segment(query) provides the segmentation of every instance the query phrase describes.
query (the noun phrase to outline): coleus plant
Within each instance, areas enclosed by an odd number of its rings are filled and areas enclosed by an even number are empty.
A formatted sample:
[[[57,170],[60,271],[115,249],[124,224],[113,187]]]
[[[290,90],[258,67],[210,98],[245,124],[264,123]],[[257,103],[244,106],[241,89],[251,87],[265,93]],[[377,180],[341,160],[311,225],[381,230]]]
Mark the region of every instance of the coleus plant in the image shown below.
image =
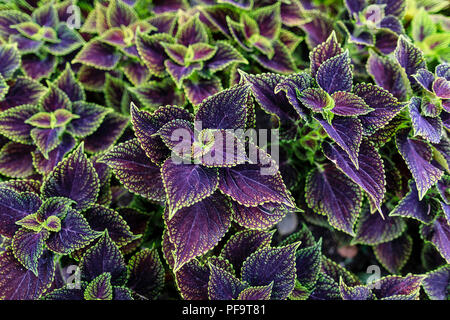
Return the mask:
[[[63,72],[46,88],[39,83],[26,78],[19,78],[2,101],[6,109],[0,115],[0,133],[12,140],[3,146],[0,169],[2,174],[12,177],[28,177],[36,172],[46,175],[63,159],[64,155],[73,149],[79,140],[86,139],[87,149],[92,152],[98,151],[98,147],[89,142],[93,140],[97,143],[102,142],[101,148],[107,148],[119,137],[128,121],[112,111],[113,109],[103,107],[97,104],[86,102],[86,96],[83,88],[76,79],[71,67],[67,65]],[[19,100],[20,105],[16,106],[9,104],[9,100],[16,102],[15,98],[22,94],[22,90],[31,90],[32,94]],[[108,113],[112,113],[111,117],[105,118]],[[120,121],[115,123],[110,120],[118,119]],[[105,136],[104,130],[109,130]]]
[[[17,1],[0,2],[0,299],[97,300],[164,299],[198,299],[385,300],[448,299],[450,250],[449,131],[448,17],[446,4],[435,0],[254,1],[214,0],[107,0]],[[378,279],[369,282],[367,266],[382,266]],[[251,135],[253,129],[279,138],[279,142]],[[162,250],[166,261],[158,260]]]
[[[127,245],[141,237],[132,233],[124,214],[99,204],[109,202],[106,192],[98,193],[106,187],[99,180],[99,176],[105,178],[105,166],[94,163],[85,156],[82,143],[74,151],[54,168],[42,183],[35,180],[12,180],[2,183],[0,201],[1,235],[11,240],[11,244],[3,254],[1,261],[0,274],[12,281],[27,281],[30,288],[19,286],[19,288],[11,287],[9,282],[2,282],[2,298],[7,299],[37,299],[53,284],[56,266],[55,260],[67,255],[78,256],[93,251],[104,243],[100,239],[94,247],[88,250],[92,241],[101,236],[104,230],[110,231],[102,238],[113,251]]]
[[[175,106],[161,107],[153,113],[138,109],[135,105],[131,105],[131,116],[136,138],[118,145],[104,155],[101,160],[110,166],[117,177],[128,190],[155,201],[166,201],[166,208],[164,217],[168,233],[176,247],[175,270],[199,255],[213,248],[228,230],[232,219],[242,226],[249,228],[267,228],[280,221],[289,210],[294,210],[296,206],[289,192],[285,186],[276,164],[265,151],[256,147],[257,157],[250,159],[246,157],[245,148],[246,141],[241,140],[239,136],[231,133],[231,144],[225,137],[227,131],[246,129],[252,111],[249,88],[247,84],[240,84],[210,97],[202,102],[194,115],[185,110]],[[187,134],[180,141],[176,135],[177,130]],[[185,161],[178,161],[177,157],[185,157]],[[267,173],[261,173],[265,167]]]
[[[154,249],[143,249],[130,258],[126,265],[122,252],[116,244],[105,231],[97,243],[84,254],[80,262],[79,269],[80,282],[78,288],[73,286],[76,284],[66,285],[47,294],[42,299],[47,300],[141,300],[154,299],[158,297],[164,284],[164,270],[156,250]]]
[[[16,43],[21,56],[21,68],[25,75],[33,79],[38,80],[42,78],[50,78],[60,63],[64,65],[71,60],[67,56],[84,45],[84,40],[76,30],[70,24],[67,9],[71,4],[70,0],[54,5],[51,1],[32,11],[31,16],[22,11],[16,10],[5,10],[0,12],[0,36],[4,42]]]

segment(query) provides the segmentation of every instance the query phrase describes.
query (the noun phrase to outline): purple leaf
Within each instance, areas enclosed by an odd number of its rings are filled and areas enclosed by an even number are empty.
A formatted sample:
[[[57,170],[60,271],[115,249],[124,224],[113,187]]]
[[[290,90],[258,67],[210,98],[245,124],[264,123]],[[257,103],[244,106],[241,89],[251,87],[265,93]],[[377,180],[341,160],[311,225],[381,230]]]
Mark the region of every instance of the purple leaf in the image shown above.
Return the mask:
[[[168,212],[165,213],[167,226],[171,242],[175,245],[175,261],[174,270],[177,271],[186,263],[198,256],[203,254],[215,246],[224,235],[229,228],[231,223],[231,210],[230,205],[225,196],[219,193],[215,194],[189,207],[181,209],[173,218],[168,221]]]
[[[286,81],[286,77],[282,75],[272,74],[268,74],[251,75],[241,73],[246,83],[250,84],[251,91],[256,100],[265,111],[276,115],[281,119],[298,119],[298,115],[292,108],[292,106],[285,94],[279,90],[276,90],[278,84]]]
[[[402,0],[376,0],[375,3],[378,4],[384,4],[386,5],[384,11],[385,11],[385,15],[393,15],[393,16],[401,18],[403,15],[406,8],[406,1]]]
[[[210,275],[208,285],[208,295],[210,300],[231,300],[236,299],[241,291],[246,288],[246,285],[229,272],[210,264]]]
[[[136,240],[139,236],[134,235],[131,231],[127,223],[118,212],[112,209],[99,205],[94,205],[84,212],[84,215],[88,224],[93,230],[98,232],[91,232],[94,234],[99,234],[105,230],[107,230],[110,237],[116,244],[117,246],[121,247],[129,243],[134,240]]]
[[[78,78],[80,82],[83,86],[85,90],[99,92],[103,91],[105,84],[107,71],[97,69],[86,65],[82,65],[78,72]]]
[[[121,57],[119,53],[115,51],[115,48],[96,39],[95,39],[83,46],[83,47],[74,59],[73,62],[81,63],[98,69],[105,70],[111,70],[115,68]]]
[[[82,248],[89,244],[92,240],[98,237],[101,234],[92,230],[84,217],[78,211],[69,208],[61,224],[61,230],[58,232],[52,233],[47,241],[48,248],[55,252],[62,254],[71,254],[74,250]]]
[[[433,83],[433,90],[437,97],[441,98],[442,99],[450,99],[450,81],[445,79],[446,78],[438,77]]]
[[[366,5],[366,1],[364,0],[345,0],[345,5],[351,17],[353,18],[355,13],[359,13],[360,12],[364,9]]]
[[[74,51],[85,44],[84,40],[78,32],[72,29],[62,22],[56,29],[57,37],[60,41],[56,43],[47,43],[44,48],[50,53],[55,56],[63,56],[68,54]]]
[[[19,143],[26,144],[32,144],[33,142],[30,134],[33,127],[24,122],[29,118],[38,112],[40,110],[36,107],[31,105],[24,105],[12,108],[5,111],[0,114],[0,133],[14,141]]]
[[[151,17],[147,20],[152,26],[156,28],[156,32],[159,33],[173,34],[173,32],[176,22],[176,16],[177,15],[172,12],[168,12],[168,13],[159,14]]]
[[[406,195],[399,203],[391,212],[388,216],[398,216],[410,218],[415,219],[423,223],[427,224],[431,222],[433,218],[433,209],[438,209],[433,205],[433,201],[424,200],[420,200],[415,181],[410,180],[409,185],[410,191]]]
[[[164,61],[168,58],[161,43],[163,42],[172,43],[174,42],[173,38],[166,34],[155,34],[150,36],[138,32],[136,35],[136,44],[139,55],[149,69],[151,73],[157,76],[162,76],[165,71]]]
[[[394,54],[397,60],[400,65],[405,71],[412,86],[417,85],[416,81],[412,76],[417,73],[418,70],[422,68],[426,68],[426,63],[424,58],[422,52],[407,40],[404,36],[400,36]]]
[[[401,70],[398,65],[394,61],[387,57],[382,57],[371,52],[366,67],[368,72],[374,79],[376,84],[390,92],[393,96],[402,101],[406,99],[407,85]]]
[[[160,167],[152,163],[141,148],[137,140],[133,139],[116,146],[102,157],[101,161],[107,164],[113,171],[116,176],[124,186],[128,190],[149,199],[157,201],[161,201],[165,199],[165,193],[163,183],[160,174]]]
[[[445,265],[435,270],[430,272],[429,272],[423,280],[422,285],[426,293],[431,300],[444,300],[448,299],[448,286],[450,282],[450,265]]]
[[[131,7],[123,4],[122,0],[112,0],[109,5],[107,11],[107,20],[109,27],[115,27],[128,26],[133,23],[138,19],[137,15]]]
[[[39,232],[28,230],[24,228],[20,228],[14,235],[11,248],[12,248],[14,255],[17,259],[26,269],[31,270],[37,277],[38,275],[39,259],[43,253],[44,249],[44,241],[48,238],[49,234],[48,230],[43,230]]]
[[[31,130],[31,136],[34,142],[34,143],[45,158],[48,158],[48,153],[56,148],[59,143],[59,137],[63,132],[65,128],[59,127],[53,129],[49,129],[35,128]]]
[[[420,108],[422,101],[419,97],[412,97],[408,106],[411,120],[414,131],[414,136],[420,136],[428,140],[433,143],[439,143],[441,139],[442,133],[442,120],[438,117],[433,117],[423,116],[420,112]]]
[[[73,102],[81,100],[85,100],[86,96],[83,87],[79,83],[76,78],[74,73],[71,68],[68,62],[65,69],[58,77],[55,81],[57,87],[63,91],[67,96],[69,100]]]
[[[270,158],[266,158],[267,162],[255,164],[240,164],[231,168],[219,168],[219,189],[224,193],[231,197],[235,201],[244,206],[257,206],[269,202],[280,203],[292,208],[296,207],[291,197],[275,164]],[[266,167],[269,163],[270,168]],[[270,170],[269,173],[265,171]]]
[[[396,49],[399,38],[398,34],[393,31],[389,29],[378,29],[377,33],[375,35],[375,47],[384,55],[388,55],[395,51]]]
[[[270,232],[261,231],[257,230],[245,230],[236,233],[229,239],[222,249],[220,256],[221,257],[231,262],[231,263],[237,271],[239,276],[242,265],[247,258],[249,256],[260,248],[265,247],[270,245],[271,239],[273,234]]]
[[[315,169],[309,173],[306,182],[305,192],[306,196],[306,201],[311,209],[317,213],[327,215],[329,223],[335,228],[354,236],[353,226],[355,223],[361,209],[362,197],[362,193],[358,185],[356,184],[345,175],[332,165],[326,164],[321,170]]]
[[[314,290],[309,296],[309,300],[340,300],[340,296],[339,285],[331,277],[324,273],[320,273],[317,280]]]
[[[249,92],[249,85],[237,85],[211,96],[201,103],[195,116],[195,121],[201,121],[203,129],[244,129],[247,118],[247,111],[246,104]]]
[[[5,300],[34,300],[39,299],[44,292],[50,287],[53,281],[55,272],[55,266],[54,255],[49,251],[44,252],[38,262],[38,271],[39,277],[35,276],[32,271],[26,269],[17,261],[11,250],[0,253],[0,275],[3,280],[0,284],[0,296]]]
[[[385,180],[383,163],[379,154],[370,142],[362,141],[358,159],[359,169],[356,168],[346,153],[339,146],[330,144],[325,141],[322,145],[323,151],[326,157],[331,161],[335,163],[337,167],[362,188],[363,188],[375,203],[378,210],[381,212],[381,204],[385,191]]]
[[[239,20],[239,15],[236,10],[226,5],[216,5],[212,6],[205,6],[200,8],[201,12],[214,28],[219,30],[221,32],[228,38],[233,38],[229,27],[227,21],[229,19],[236,21]]]
[[[218,187],[218,181],[219,181],[217,169],[213,168],[209,168],[196,164],[180,164],[174,163],[170,157],[164,163],[161,169],[161,173],[166,192],[169,211],[169,220],[182,208],[191,206],[196,203],[212,195]]]
[[[333,106],[333,100],[328,93],[320,88],[307,88],[300,93],[298,97],[302,104],[310,109],[314,112],[321,113],[319,112],[325,111],[329,109]]]
[[[16,46],[12,45],[2,45],[0,48],[0,73],[3,77],[6,80],[10,79],[13,75],[15,71],[19,68],[21,63],[21,59],[19,51]]]
[[[308,22],[304,23],[300,26],[304,31],[307,35],[306,41],[309,47],[309,48],[313,48],[326,41],[328,37],[329,37],[333,30],[333,21],[326,15],[318,11],[308,11]]]
[[[58,17],[57,12],[54,5],[50,4],[46,4],[48,5],[41,6],[33,12],[32,17],[33,21],[34,21],[41,26],[53,27],[57,27],[56,26],[58,22]]]
[[[374,110],[367,105],[362,98],[359,97],[352,93],[343,91],[338,91],[333,93],[332,97],[334,101],[334,107],[330,110],[335,114],[345,116],[356,116],[363,115],[369,113]]]
[[[444,78],[448,81],[450,81],[450,64],[446,63],[444,63],[437,66],[436,66],[435,70],[436,76]]]
[[[288,48],[279,40],[276,40],[272,43],[274,52],[273,56],[269,59],[265,54],[254,54],[250,56],[260,64],[260,65],[269,70],[273,72],[288,75],[297,71],[297,68],[294,62],[291,54]]]
[[[362,123],[365,135],[370,135],[379,129],[383,127],[400,112],[405,105],[401,103],[390,93],[384,89],[375,85],[364,83],[360,83],[355,85],[353,93],[362,98],[367,105],[375,110],[366,115],[358,116]]]
[[[341,280],[339,286],[340,293],[343,300],[374,300],[374,296],[370,289],[368,287],[364,286],[357,286],[351,287],[346,285],[344,281]]]
[[[356,169],[359,169],[359,164],[358,160],[360,147],[362,138],[362,131],[363,131],[361,123],[359,119],[347,117],[334,117],[330,124],[324,119],[320,116],[316,116],[315,119],[321,124],[323,128],[332,139],[346,152]]]
[[[281,26],[280,3],[277,2],[272,5],[267,6],[259,8],[250,12],[251,15],[257,24],[259,28],[259,34],[264,37],[271,40],[275,39],[278,37]]]
[[[407,131],[403,130],[397,134],[396,139],[397,148],[405,161],[417,185],[419,200],[421,200],[429,189],[442,177],[444,171],[442,171],[430,163],[432,156],[432,147],[423,141],[415,138],[408,138]]]
[[[32,146],[26,145],[21,144],[13,142],[9,142],[2,147],[0,151],[0,173],[5,176],[17,178],[24,178],[32,175],[34,171],[31,153],[34,149]]]
[[[41,183],[41,182],[37,180],[27,179],[15,179],[13,180],[12,180],[0,182],[0,187],[3,188],[8,188],[20,193],[21,192],[29,192],[37,194],[40,193]]]
[[[154,135],[159,129],[169,122],[177,119],[189,121],[193,121],[193,116],[185,110],[174,106],[170,106],[160,107],[153,115],[146,111],[140,111],[133,103],[131,106],[131,121],[137,138],[140,144],[141,148],[145,151],[147,156],[156,164],[162,164],[169,154],[169,151],[159,136]]]
[[[70,151],[75,147],[76,143],[75,139],[69,134],[63,134],[60,142],[57,147],[48,153],[48,159],[45,158],[43,154],[36,150],[32,153],[33,164],[38,172],[44,175],[48,175],[64,157]]]
[[[26,14],[22,12],[14,10],[2,10],[2,12],[0,16],[0,34],[3,39],[8,39],[9,36],[18,34],[18,31],[14,28],[11,27],[13,26],[20,23],[25,22],[30,20],[30,17]]]
[[[422,224],[420,230],[422,239],[426,241],[430,241],[436,248],[444,259],[449,263],[450,261],[450,226],[447,221],[445,217],[440,216],[435,219],[435,221],[428,225]]]
[[[245,206],[233,201],[233,214],[232,216],[234,221],[240,225],[246,228],[257,229],[266,229],[274,225],[282,220],[286,215],[290,211],[288,207],[282,204],[275,203],[269,202],[256,206]]]
[[[0,111],[6,110],[16,106],[20,106],[26,104],[35,105],[47,90],[48,89],[38,82],[24,77],[18,77],[13,84],[10,85],[8,92],[5,96],[0,103]],[[26,95],[22,94],[27,91]]]
[[[186,96],[192,104],[196,106],[202,103],[206,99],[211,96],[216,94],[223,90],[221,82],[219,78],[215,77],[211,77],[211,79],[204,79],[200,78],[195,81],[190,79],[186,79],[183,84],[184,91]]]
[[[187,78],[193,74],[196,70],[198,70],[202,69],[202,63],[195,63],[191,64],[188,66],[181,66],[172,62],[173,61],[167,60],[166,60],[164,64],[166,68],[166,70],[177,85],[178,89],[182,87],[183,80]]]
[[[81,279],[84,281],[92,281],[98,276],[105,272],[109,272],[111,275],[111,284],[116,285],[124,285],[127,277],[127,267],[123,257],[119,249],[109,236],[107,231],[99,239],[96,244],[87,251],[80,262],[80,267]]]
[[[84,300],[113,300],[113,288],[111,284],[111,273],[105,272],[100,275],[91,281],[86,287],[84,294]]]
[[[253,0],[220,0],[217,2],[222,3],[226,3],[236,7],[240,9],[246,10],[250,10],[253,6]]]
[[[175,273],[177,286],[180,291],[182,297],[186,300],[208,300],[208,286],[210,271],[208,267],[201,264],[195,259],[185,264]]]
[[[432,89],[433,82],[435,79],[434,75],[431,72],[424,68],[420,68],[413,76],[413,77],[422,87],[430,92],[433,92],[433,87]]]
[[[338,55],[327,60],[321,64],[317,71],[316,78],[317,82],[320,86],[323,89],[330,94],[332,94],[337,91],[350,91],[352,87],[352,83],[353,79],[349,54],[347,50],[343,53]]]
[[[170,78],[166,78],[160,81],[152,81],[145,83],[138,87],[128,89],[135,94],[137,98],[145,107],[153,109],[160,106],[171,105],[176,105],[181,106],[185,104],[184,96],[182,92],[176,88],[175,84]]]
[[[144,248],[133,256],[128,263],[128,270],[129,274],[127,282],[127,286],[135,292],[151,300],[157,298],[164,286],[164,269],[157,252],[156,249],[151,249]]]
[[[80,137],[82,138],[92,134],[99,128],[102,122],[106,115],[111,111],[107,109],[94,103],[90,103],[82,101],[78,101],[73,103],[72,109],[72,113],[79,116],[79,118],[72,120],[67,126],[67,131],[75,137]]]
[[[96,153],[102,151],[108,150],[120,137],[128,124],[129,117],[115,112],[109,112],[105,117],[102,123],[95,132],[84,139],[87,152]]]
[[[19,230],[19,226],[14,223],[25,217],[36,212],[38,210],[42,203],[40,199],[36,194],[29,192],[23,192],[21,193],[9,188],[0,188],[0,234],[11,239],[17,230]]]
[[[309,55],[310,59],[310,68],[312,76],[315,77],[317,72],[319,68],[323,63],[329,59],[339,55],[343,53],[343,51],[338,41],[337,40],[335,32],[332,32],[326,41],[322,43],[317,46],[311,51]]]
[[[420,289],[424,276],[419,276],[409,274],[405,277],[395,276],[387,276],[380,279],[370,284],[372,291],[378,299],[390,298],[394,300],[414,300],[418,299]]]
[[[241,53],[232,46],[226,42],[222,41],[219,41],[215,43],[217,49],[214,56],[210,59],[204,63],[204,69],[208,70],[212,73],[223,70],[229,66],[234,63],[240,63],[247,64],[248,62],[241,54]]]
[[[58,164],[52,172],[48,176],[44,182],[42,188],[42,194],[44,198],[61,196],[74,200],[76,203],[75,208],[82,211],[86,209],[96,201],[99,189],[99,183],[97,175],[91,163],[83,152],[84,150],[82,143],[74,152]]]
[[[408,234],[404,234],[398,238],[391,241],[379,244],[374,247],[374,252],[377,258],[388,271],[394,274],[398,273],[406,263],[411,255],[412,249],[412,239]]]
[[[40,101],[41,107],[47,112],[53,112],[59,109],[65,109],[71,112],[72,106],[71,102],[66,94],[62,90],[55,86],[51,86],[45,94]]]
[[[296,275],[295,262],[295,252],[299,245],[299,243],[295,243],[293,244],[278,248],[262,248],[250,255],[243,265],[242,270],[242,280],[247,282],[252,286],[260,286],[267,285],[273,282],[272,293],[271,298],[277,300],[283,300],[291,293],[294,288]]]
[[[406,225],[405,221],[399,217],[391,217],[389,216],[384,218],[378,214],[371,214],[369,209],[367,207],[362,210],[356,226],[356,235],[352,241],[355,245],[356,243],[374,245],[391,241],[399,237],[404,232]]]
[[[270,299],[272,292],[273,283],[268,284],[270,285],[263,286],[259,286],[249,287],[243,290],[242,290],[237,299],[238,300],[270,300]]]
[[[358,277],[354,274],[350,272],[342,266],[324,255],[322,255],[321,260],[321,270],[323,274],[328,276],[337,285],[341,277],[346,284],[354,286],[360,284]]]
[[[313,289],[318,277],[321,270],[321,249],[322,243],[321,238],[316,244],[312,246],[299,249],[298,250],[295,255],[296,273],[297,278],[296,279],[301,285],[302,287],[307,289],[308,291]],[[293,295],[295,296],[297,291],[294,287]]]
[[[311,86],[313,79],[309,74],[305,73],[297,73],[289,76],[282,81],[276,85],[274,92],[277,93],[281,91],[284,91],[289,102],[294,108],[299,115],[303,118],[305,118],[307,113],[307,109],[305,107],[297,98],[297,91],[302,92],[306,89]]]
[[[147,81],[150,77],[150,73],[147,67],[143,64],[139,62],[135,61],[129,61],[123,65],[123,70],[127,78],[136,86],[142,85],[143,84],[147,82]]]
[[[188,46],[197,43],[201,42],[208,43],[208,34],[204,25],[200,20],[198,13],[188,19],[185,23],[180,26],[177,32],[176,36],[177,42],[185,46]]]

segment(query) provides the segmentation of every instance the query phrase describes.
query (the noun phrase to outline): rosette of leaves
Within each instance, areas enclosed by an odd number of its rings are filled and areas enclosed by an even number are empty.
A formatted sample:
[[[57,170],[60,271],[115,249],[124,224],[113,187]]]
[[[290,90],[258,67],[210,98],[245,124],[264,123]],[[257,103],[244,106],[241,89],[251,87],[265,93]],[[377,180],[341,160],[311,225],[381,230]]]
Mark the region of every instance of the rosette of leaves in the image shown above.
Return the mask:
[[[111,238],[106,230],[94,246],[89,249],[83,256],[79,265],[79,270],[80,282],[78,287],[74,287],[76,284],[68,284],[60,288],[54,290],[44,296],[42,300],[139,300],[156,299],[160,293],[164,285],[164,269],[156,249],[142,249],[129,259],[128,263],[126,263],[123,255],[116,243]]]
[[[158,33],[149,35],[138,32],[136,42],[138,51],[142,59],[152,75],[156,77],[163,77],[168,74],[178,89],[183,91],[185,96],[193,105],[197,105],[208,97],[222,90],[222,79],[216,74],[231,65],[247,63],[246,59],[226,41],[213,42],[205,25],[200,19],[198,13],[188,18],[178,15],[176,32],[171,30],[166,33]],[[158,107],[161,103],[157,104],[154,97],[155,85],[162,85],[157,83],[150,83],[131,90],[146,107]],[[168,102],[166,99],[160,102]]]
[[[106,168],[92,163],[85,155],[82,143],[78,148],[57,165],[47,176],[42,183],[34,180],[9,180],[0,184],[0,215],[1,219],[0,230],[2,236],[11,240],[0,258],[0,273],[4,279],[0,285],[0,296],[4,299],[37,299],[51,286],[54,280],[57,263],[56,258],[82,252],[105,230],[109,231],[110,237],[118,247],[123,247],[140,238],[141,234],[134,235],[125,218],[116,211],[101,204],[109,204],[100,192],[109,181],[100,182],[99,177]],[[20,285],[21,282],[29,284],[26,286]]]
[[[102,90],[105,84],[106,78],[106,74],[110,73],[116,75],[118,70],[122,71],[130,82],[134,85],[139,85],[148,81],[150,77],[150,73],[142,62],[136,47],[136,33],[140,31],[145,34],[158,30],[146,20],[140,20],[137,14],[131,5],[121,0],[113,0],[108,2],[97,1],[94,8],[89,14],[79,32],[90,34],[93,38],[78,52],[73,61],[83,64],[79,72],[79,77],[87,89],[95,91]],[[91,78],[91,74],[96,77]]]
[[[347,0],[345,3],[350,19],[350,23],[339,22],[339,25],[343,27],[348,36],[348,41],[355,44],[373,48],[386,56],[395,50],[399,36],[406,33],[401,20],[405,16],[406,4],[406,0]]]
[[[31,16],[24,12],[16,10],[5,10],[0,12],[0,36],[4,42],[16,43],[21,55],[21,69],[25,75],[33,79],[38,80],[51,77],[59,63],[64,63],[69,62],[68,55],[84,45],[84,40],[73,27],[68,19],[67,7],[71,4],[67,1],[56,5],[52,2],[48,2],[32,11]]]
[[[238,135],[231,134],[231,142],[223,143],[226,131],[246,130],[249,113],[249,85],[241,84],[212,96],[201,103],[195,115],[175,106],[161,107],[152,114],[132,105],[131,114],[134,131],[137,138],[118,145],[100,159],[110,166],[118,179],[130,191],[155,201],[165,201],[166,205],[164,217],[168,233],[176,248],[174,269],[178,270],[182,265],[213,248],[229,229],[232,220],[245,227],[263,229],[270,227],[282,219],[287,212],[295,209],[295,204],[284,184],[276,164],[264,150],[254,147],[257,157],[249,159],[246,155],[245,144]],[[180,131],[183,135],[181,139],[175,137]],[[200,123],[203,130],[193,124]]]
[[[289,74],[295,72],[297,68],[292,58],[291,54],[298,42],[291,43],[292,47],[288,48],[281,39],[281,28],[282,24],[281,9],[281,3],[277,1],[274,4],[258,8],[248,12],[242,12],[238,15],[239,20],[235,20],[230,16],[226,16],[228,28],[233,38],[240,48],[248,53],[252,58],[266,69],[275,72],[283,74]]]
[[[306,183],[306,197],[308,205],[315,211],[327,215],[331,225],[354,236],[353,227],[360,212],[363,195],[360,190],[361,187],[369,197],[372,210],[378,210],[381,214],[381,206],[385,191],[385,171],[381,157],[374,142],[380,143],[377,132],[392,120],[405,106],[387,91],[373,84],[361,83],[353,86],[352,70],[348,51],[343,51],[333,33],[327,41],[316,47],[311,53],[311,75],[303,73],[289,76],[276,80],[279,76],[274,74],[260,75],[244,75],[244,81],[250,83],[255,98],[264,109],[288,119],[297,113],[297,117],[317,131],[317,122],[333,142],[323,141],[321,150],[316,150],[335,164],[324,163],[315,155],[307,158],[318,159],[316,168],[310,171]]]
[[[12,177],[25,177],[34,173],[33,167],[40,173],[46,175],[63,159],[64,155],[73,149],[77,142],[83,139],[87,139],[87,148],[91,151],[96,151],[95,147],[91,147],[90,140],[97,140],[96,143],[105,143],[100,147],[107,148],[122,132],[116,132],[117,128],[108,132],[108,136],[103,140],[102,127],[110,125],[105,117],[112,110],[93,103],[86,102],[84,90],[75,77],[69,65],[67,65],[65,70],[51,83],[45,88],[24,78],[22,84],[16,82],[17,90],[26,89],[31,86],[35,86],[39,91],[39,99],[29,99],[33,96],[24,99],[34,104],[23,104],[3,111],[0,115],[0,133],[7,137],[12,141],[3,147],[1,161],[1,174]],[[11,97],[7,96],[6,101],[21,93],[10,91]],[[46,89],[42,94],[41,89]]]

